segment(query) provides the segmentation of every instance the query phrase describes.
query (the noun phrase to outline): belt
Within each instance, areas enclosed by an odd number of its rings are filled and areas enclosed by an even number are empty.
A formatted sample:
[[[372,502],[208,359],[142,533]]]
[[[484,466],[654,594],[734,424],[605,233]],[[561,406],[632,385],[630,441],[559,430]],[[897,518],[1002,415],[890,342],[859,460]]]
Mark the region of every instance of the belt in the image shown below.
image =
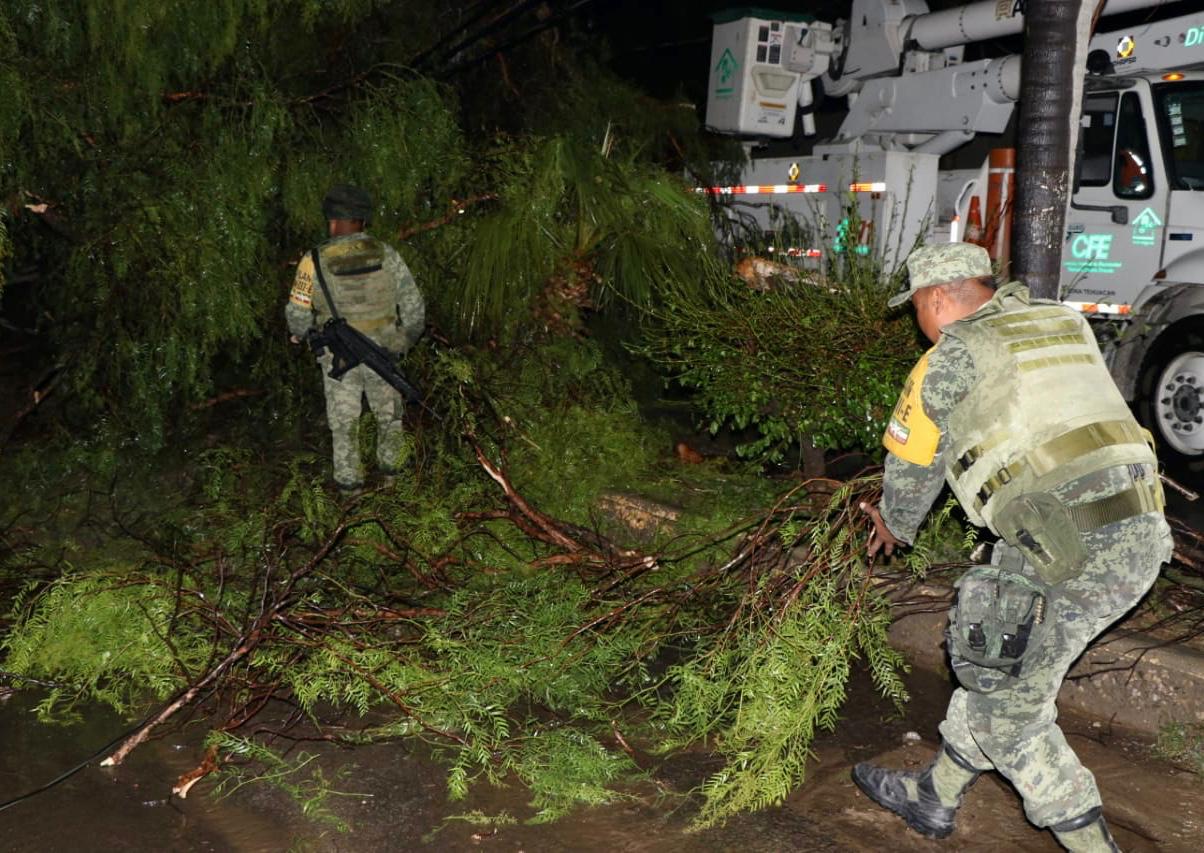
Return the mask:
[[[1155,471],[1149,478],[1140,480],[1128,489],[1110,496],[1067,508],[1080,532],[1087,532],[1134,516],[1152,512],[1161,512],[1164,506],[1163,493]]]
[[[1030,469],[1032,477],[1040,477],[1079,457],[1098,449],[1123,444],[1149,444],[1148,433],[1130,421],[1112,421],[1088,424],[1056,437],[1033,449],[1011,464],[1002,467],[984,482],[978,493],[975,507],[979,512],[998,489],[1010,482],[1025,469]],[[961,476],[985,452],[998,444],[1004,434],[996,434],[979,446],[968,449],[954,464],[954,476]]]

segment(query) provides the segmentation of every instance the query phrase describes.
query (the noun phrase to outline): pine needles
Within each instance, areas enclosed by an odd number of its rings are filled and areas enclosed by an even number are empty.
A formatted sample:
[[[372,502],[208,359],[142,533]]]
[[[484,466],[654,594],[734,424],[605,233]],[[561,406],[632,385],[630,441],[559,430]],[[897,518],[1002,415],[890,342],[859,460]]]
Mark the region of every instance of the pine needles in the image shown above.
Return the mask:
[[[21,599],[7,643],[7,671],[65,684],[45,705],[48,714],[81,697],[128,710],[161,701],[148,726],[114,754],[117,762],[146,738],[198,707],[210,718],[218,753],[195,770],[190,782],[219,766],[239,780],[278,779],[319,815],[318,794],[338,785],[257,750],[284,750],[292,736],[354,742],[422,738],[446,765],[448,796],[463,797],[473,785],[518,778],[532,793],[532,820],[551,820],[577,807],[637,795],[645,775],[634,759],[698,743],[717,752],[725,764],[698,792],[701,826],[778,802],[805,778],[812,739],[836,724],[848,676],[860,657],[884,694],[901,703],[900,660],[886,641],[887,606],[863,558],[864,519],[855,502],[874,498],[875,480],[853,481],[832,494],[829,483],[798,484],[779,496],[757,471],[713,461],[684,469],[668,452],[667,438],[643,424],[623,400],[625,381],[586,345],[555,341],[504,366],[459,356],[441,361],[441,399],[466,432],[418,435],[420,477],[341,506],[318,485],[303,454],[265,488],[256,477],[252,453],[216,449],[205,452],[194,503],[148,524],[122,566],[84,565]],[[601,520],[596,499],[608,489],[632,487],[634,478],[654,494],[663,489],[682,498],[677,525],[638,539]],[[265,710],[286,715],[266,738],[250,738],[247,725]],[[564,454],[576,454],[562,481],[553,472]]]
[[[692,295],[717,271],[708,209],[677,178],[614,152],[609,131],[602,139],[592,143],[564,136],[513,144],[494,153],[494,160],[507,171],[499,193],[500,209],[479,221],[471,236],[460,304],[462,328],[480,337],[496,336],[530,321],[532,309],[544,309],[544,325],[551,325],[549,311],[569,330],[580,326],[576,311],[619,302],[644,310],[662,302],[661,294],[670,289]],[[551,305],[535,303],[538,297],[553,300]]]
[[[804,506],[784,502],[731,543],[727,564],[690,562],[681,546],[653,556],[614,548],[578,527],[545,517],[527,519],[557,529],[560,544],[536,549],[545,568],[507,574],[495,581],[461,575],[452,588],[405,583],[403,574],[369,597],[346,573],[357,562],[350,541],[381,520],[344,518],[303,548],[300,519],[260,527],[284,548],[258,550],[265,569],[249,583],[228,579],[226,591],[191,588],[201,579],[192,572],[174,604],[166,582],[127,580],[116,602],[111,580],[97,574],[70,575],[21,608],[26,615],[8,641],[7,670],[63,680],[80,695],[128,709],[139,695],[177,696],[152,722],[167,725],[175,712],[205,696],[223,731],[235,731],[271,700],[296,704],[294,725],[335,716],[393,721],[365,724],[356,740],[419,736],[435,745],[448,764],[448,795],[460,798],[476,780],[500,781],[513,772],[531,789],[536,820],[554,819],[577,805],[611,802],[640,775],[609,733],[617,717],[647,749],[664,751],[702,740],[723,756],[726,766],[702,787],[701,825],[778,802],[804,778],[811,740],[836,724],[852,662],[863,655],[883,692],[901,703],[900,660],[886,642],[887,610],[860,561],[860,539],[846,528],[860,487],[843,489],[818,525],[804,523],[783,542],[783,523],[796,520]],[[453,552],[418,556],[417,577],[436,578],[464,556]],[[239,767],[259,753],[228,737],[215,741]],[[681,660],[656,681],[649,680],[649,666],[666,653]],[[633,700],[646,711],[648,726],[621,708]],[[279,556],[299,547],[313,555],[285,564]],[[260,757],[268,777],[284,766]],[[118,761],[142,739],[139,735],[115,754]]]
[[[804,443],[824,448],[880,453],[881,426],[897,399],[898,391],[918,352],[915,329],[911,316],[886,309],[886,298],[893,288],[874,257],[849,254],[827,259],[831,275],[807,274],[795,282],[782,281],[762,293],[728,275],[708,280],[707,286],[693,291],[666,289],[664,300],[645,327],[645,342],[640,351],[659,365],[676,382],[694,392],[694,399],[714,432],[727,425],[738,430],[755,426],[757,434],[739,449],[749,459],[779,461]]]
[[[704,801],[697,822],[701,827],[718,823],[741,811],[777,804],[804,779],[812,742],[818,732],[835,728],[853,661],[863,655],[880,691],[899,705],[907,699],[899,674],[904,663],[886,639],[890,611],[884,598],[870,585],[854,508],[871,483],[850,483],[836,492],[823,512],[801,527],[789,525],[804,507],[782,504],[746,542],[738,576],[742,590],[722,631],[701,642],[687,662],[670,669],[671,699],[661,704],[672,747],[705,738],[725,760],[725,766],[702,785]],[[790,529],[783,552],[772,547],[772,537]]]

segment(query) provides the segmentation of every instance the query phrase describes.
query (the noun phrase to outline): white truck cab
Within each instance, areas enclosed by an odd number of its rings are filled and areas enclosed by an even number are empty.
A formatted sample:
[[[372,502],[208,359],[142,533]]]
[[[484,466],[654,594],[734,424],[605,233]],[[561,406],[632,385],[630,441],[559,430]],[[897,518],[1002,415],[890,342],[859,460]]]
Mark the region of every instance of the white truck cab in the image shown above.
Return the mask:
[[[1119,319],[1124,329],[1106,350],[1114,376],[1127,399],[1135,402],[1141,419],[1156,430],[1162,451],[1173,456],[1194,457],[1204,455],[1204,415],[1198,395],[1204,387],[1204,73],[1188,71],[1092,79],[1084,96],[1078,180],[1067,215],[1062,267],[1065,301],[1093,315]]]

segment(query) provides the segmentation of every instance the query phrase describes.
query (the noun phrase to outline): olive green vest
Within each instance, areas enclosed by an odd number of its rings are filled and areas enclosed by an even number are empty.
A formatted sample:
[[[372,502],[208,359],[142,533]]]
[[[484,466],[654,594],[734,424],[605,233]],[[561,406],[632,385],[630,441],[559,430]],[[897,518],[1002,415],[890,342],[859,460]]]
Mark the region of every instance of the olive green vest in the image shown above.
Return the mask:
[[[1149,434],[1138,425],[1106,368],[1091,329],[1080,314],[1055,302],[1031,299],[1025,286],[1015,282],[1001,287],[992,300],[971,317],[944,327],[941,332],[965,343],[980,375],[978,383],[951,413],[949,432],[954,443],[946,457],[946,479],[972,522],[998,531],[993,521],[1016,496],[1047,492],[1078,478],[1116,465],[1156,463]]]
[[[339,315],[347,320],[349,324],[389,350],[396,351],[404,346],[397,306],[398,284],[387,260],[387,246],[376,238],[362,233],[345,238],[337,238],[319,247],[319,259],[323,275]],[[315,283],[313,304],[318,325],[323,323],[333,315],[320,286]]]

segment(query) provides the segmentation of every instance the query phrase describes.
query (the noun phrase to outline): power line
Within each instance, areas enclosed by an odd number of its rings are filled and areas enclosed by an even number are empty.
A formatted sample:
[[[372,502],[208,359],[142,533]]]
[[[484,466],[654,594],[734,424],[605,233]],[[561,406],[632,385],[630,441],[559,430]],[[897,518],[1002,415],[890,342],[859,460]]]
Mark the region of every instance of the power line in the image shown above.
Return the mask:
[[[458,53],[464,49],[497,32],[513,20],[545,0],[521,0],[518,3],[491,21],[484,27],[453,45],[439,52],[438,56],[440,60],[446,59]],[[428,62],[421,65],[414,66],[420,69],[432,63]]]
[[[420,68],[432,54],[456,36],[486,17],[492,9],[500,4],[504,0],[481,0],[463,12],[468,16],[460,25],[444,34],[433,44],[423,51],[409,63],[412,68]]]
[[[0,803],[0,812],[53,788],[78,773],[111,748],[145,726],[154,715],[152,714],[135,726],[123,732],[106,743],[83,760],[50,781],[21,795]]]
[[[445,78],[480,64],[496,55],[504,53],[547,29],[560,23],[577,13],[581,9],[598,0],[580,0],[559,14],[548,19],[508,41],[468,59],[444,69],[435,76]]]

